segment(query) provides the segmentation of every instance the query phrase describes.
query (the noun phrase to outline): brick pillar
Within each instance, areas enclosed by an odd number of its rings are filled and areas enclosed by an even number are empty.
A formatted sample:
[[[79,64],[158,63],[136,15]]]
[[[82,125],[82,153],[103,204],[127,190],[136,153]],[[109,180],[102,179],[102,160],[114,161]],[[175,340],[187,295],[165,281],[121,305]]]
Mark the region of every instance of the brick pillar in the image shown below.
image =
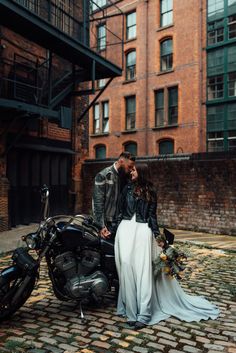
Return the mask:
[[[0,232],[3,231],[8,230],[9,228],[8,206],[8,198],[9,182],[8,180],[5,176],[5,162],[2,158],[2,160],[0,160]]]

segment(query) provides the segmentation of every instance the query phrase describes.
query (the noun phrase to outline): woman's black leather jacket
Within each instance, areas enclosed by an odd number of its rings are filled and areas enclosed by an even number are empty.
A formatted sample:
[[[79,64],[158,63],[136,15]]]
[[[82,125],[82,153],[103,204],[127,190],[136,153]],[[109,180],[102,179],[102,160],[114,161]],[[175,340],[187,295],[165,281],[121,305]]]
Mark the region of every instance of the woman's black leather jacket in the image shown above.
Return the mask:
[[[156,210],[157,212],[157,199],[156,192],[152,201],[147,201],[141,198],[134,195],[134,189],[135,185],[132,183],[125,186],[120,197],[119,204],[119,209],[118,224],[122,219],[129,220],[132,218],[135,213],[136,215],[136,222],[141,223],[148,223],[148,225],[151,229],[155,237],[160,234],[159,227],[157,221]]]

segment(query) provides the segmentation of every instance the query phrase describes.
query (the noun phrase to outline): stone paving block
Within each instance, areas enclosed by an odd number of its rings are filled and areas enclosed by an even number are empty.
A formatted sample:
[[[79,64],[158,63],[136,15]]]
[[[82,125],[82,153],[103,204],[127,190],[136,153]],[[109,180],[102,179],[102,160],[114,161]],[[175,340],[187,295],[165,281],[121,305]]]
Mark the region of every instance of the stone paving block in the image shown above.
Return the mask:
[[[161,344],[169,346],[175,348],[177,347],[178,343],[168,340],[162,338],[158,340],[158,343]]]
[[[41,341],[52,345],[57,344],[57,343],[56,339],[51,338],[43,336],[41,337],[40,337],[37,339]]]
[[[148,353],[148,348],[141,347],[137,346],[134,346],[132,350],[135,352],[142,353]]]
[[[72,352],[77,352],[78,350],[78,348],[76,347],[70,346],[72,345],[64,344],[59,344],[58,347],[65,351]]]
[[[149,347],[159,351],[164,351],[165,347],[166,346],[158,343],[150,342],[148,344],[147,342],[147,347]]]
[[[197,343],[195,341],[191,341],[186,339],[181,339],[180,338],[179,343],[188,345],[192,346],[196,346]]]
[[[157,337],[160,337],[168,340],[175,341],[178,339],[173,335],[162,332],[157,332]]]
[[[93,341],[92,340],[91,345],[97,346],[95,347],[99,347],[103,349],[109,349],[111,346],[109,343],[100,341]]]
[[[202,350],[199,349],[191,346],[184,346],[183,349],[184,352],[193,353],[202,353]]]

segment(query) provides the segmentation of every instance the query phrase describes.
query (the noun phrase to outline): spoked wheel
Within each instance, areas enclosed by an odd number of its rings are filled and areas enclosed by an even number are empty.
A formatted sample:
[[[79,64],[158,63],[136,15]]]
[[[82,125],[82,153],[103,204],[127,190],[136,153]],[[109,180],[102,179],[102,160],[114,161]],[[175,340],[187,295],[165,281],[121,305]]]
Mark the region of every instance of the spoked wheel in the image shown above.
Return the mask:
[[[24,279],[24,277],[19,277],[15,279],[11,279],[6,280],[5,278],[0,277],[0,321],[6,319],[7,319],[19,309],[26,301],[29,297],[34,288],[35,282],[36,282],[36,278],[35,276],[30,279],[30,281],[24,291],[20,295],[18,300],[14,302],[14,304],[13,305],[12,300],[15,294],[22,284]]]

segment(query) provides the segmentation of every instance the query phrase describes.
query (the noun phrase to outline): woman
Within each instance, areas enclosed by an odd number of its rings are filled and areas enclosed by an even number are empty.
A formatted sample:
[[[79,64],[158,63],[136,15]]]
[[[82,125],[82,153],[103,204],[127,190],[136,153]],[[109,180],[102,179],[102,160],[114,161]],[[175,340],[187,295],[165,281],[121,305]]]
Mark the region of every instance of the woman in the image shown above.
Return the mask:
[[[131,173],[131,183],[124,188],[119,201],[119,220],[120,222],[115,239],[115,255],[116,263],[120,284],[117,308],[117,315],[127,316],[127,323],[139,330],[147,325],[152,325],[173,315],[186,321],[198,321],[202,319],[216,318],[219,312],[217,308],[203,298],[190,296],[184,293],[178,282],[174,279],[170,279],[163,275],[154,280],[152,268],[152,252],[153,236],[156,237],[160,234],[156,218],[157,202],[157,197],[153,185],[149,180],[148,166],[145,164],[137,164]],[[160,253],[161,249],[156,245],[157,249]]]

